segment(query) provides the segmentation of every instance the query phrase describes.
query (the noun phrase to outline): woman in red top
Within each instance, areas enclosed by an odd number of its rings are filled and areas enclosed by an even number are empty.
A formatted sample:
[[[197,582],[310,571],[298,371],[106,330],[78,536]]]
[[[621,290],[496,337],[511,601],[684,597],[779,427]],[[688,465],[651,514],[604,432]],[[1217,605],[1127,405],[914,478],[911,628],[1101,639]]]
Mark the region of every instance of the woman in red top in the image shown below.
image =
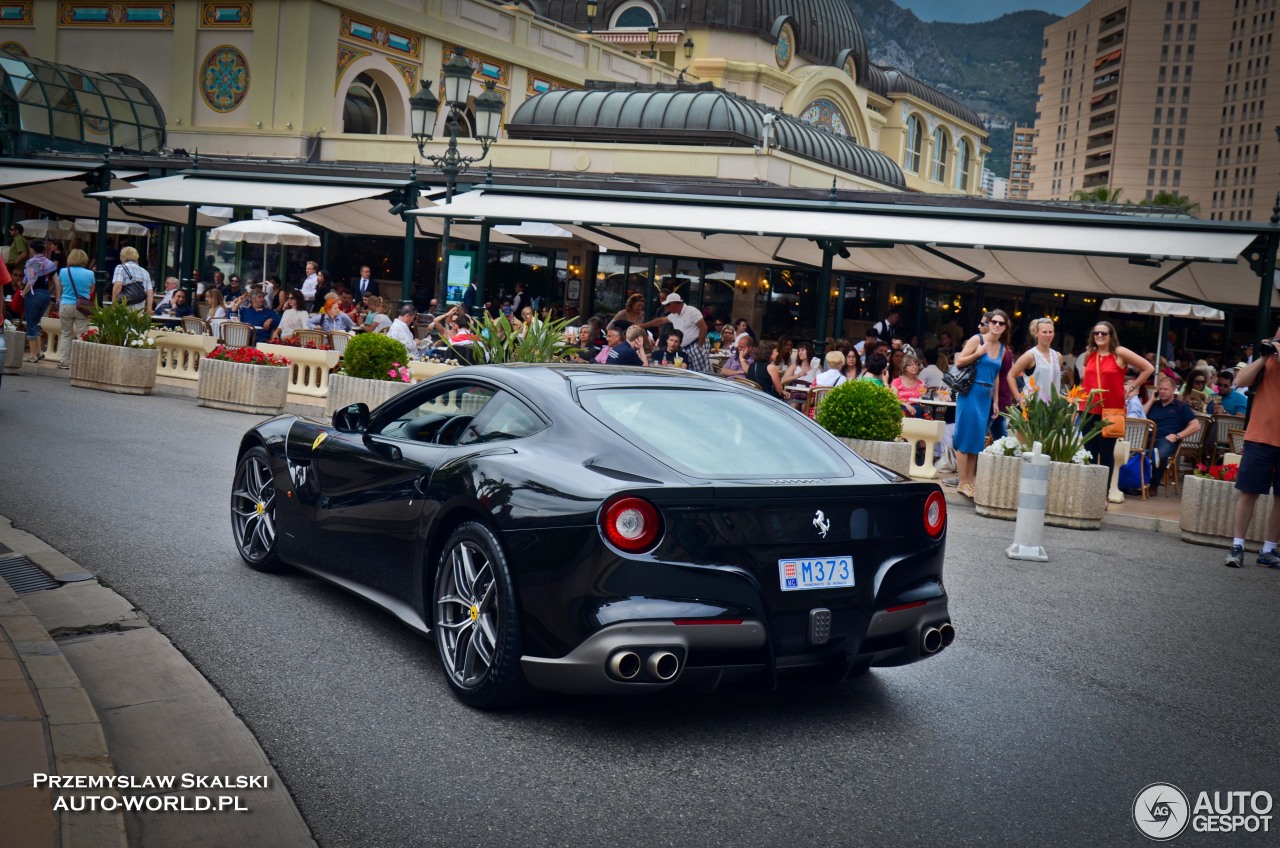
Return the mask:
[[[1084,358],[1082,387],[1086,392],[1101,389],[1097,394],[1090,394],[1083,403],[1081,411],[1085,413],[1082,429],[1088,430],[1101,423],[1103,408],[1125,408],[1128,399],[1136,394],[1138,387],[1151,377],[1154,368],[1146,359],[1119,344],[1117,333],[1110,323],[1103,321],[1096,324],[1092,331]],[[1115,438],[1103,438],[1100,434],[1085,443],[1084,447],[1093,457],[1093,461],[1111,469],[1114,465]],[[1129,367],[1135,368],[1139,373],[1137,378],[1126,382],[1125,375]]]

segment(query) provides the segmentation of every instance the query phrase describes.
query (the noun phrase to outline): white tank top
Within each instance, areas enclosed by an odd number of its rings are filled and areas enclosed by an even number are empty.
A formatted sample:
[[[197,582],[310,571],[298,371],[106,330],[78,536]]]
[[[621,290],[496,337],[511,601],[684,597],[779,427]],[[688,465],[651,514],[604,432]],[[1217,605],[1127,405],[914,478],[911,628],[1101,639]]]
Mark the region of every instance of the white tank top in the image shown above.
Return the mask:
[[[1059,353],[1051,349],[1048,360],[1043,356],[1037,346],[1032,349],[1035,361],[1035,367],[1032,375],[1035,381],[1041,400],[1047,402],[1051,399],[1050,387],[1059,394],[1062,394],[1061,377],[1061,359]]]

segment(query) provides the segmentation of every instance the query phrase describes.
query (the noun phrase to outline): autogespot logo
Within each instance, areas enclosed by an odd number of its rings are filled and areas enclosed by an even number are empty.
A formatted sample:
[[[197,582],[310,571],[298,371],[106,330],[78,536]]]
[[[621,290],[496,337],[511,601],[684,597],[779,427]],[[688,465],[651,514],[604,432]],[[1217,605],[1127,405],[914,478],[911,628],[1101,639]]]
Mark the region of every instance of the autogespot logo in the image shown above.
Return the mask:
[[[1187,826],[1189,819],[1188,797],[1177,787],[1166,783],[1153,783],[1144,788],[1135,798],[1133,806],[1133,821],[1142,834],[1155,841],[1167,841],[1179,836]]]

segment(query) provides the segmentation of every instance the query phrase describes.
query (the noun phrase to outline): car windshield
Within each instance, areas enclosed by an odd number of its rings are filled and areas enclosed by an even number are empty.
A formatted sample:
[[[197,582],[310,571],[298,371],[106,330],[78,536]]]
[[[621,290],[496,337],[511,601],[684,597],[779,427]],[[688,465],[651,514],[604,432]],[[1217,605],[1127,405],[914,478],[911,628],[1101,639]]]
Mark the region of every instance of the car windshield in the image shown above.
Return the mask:
[[[802,477],[828,478],[849,476],[851,467],[817,437],[797,415],[783,407],[726,391],[665,388],[604,388],[581,391],[580,402],[587,411],[620,436],[662,462],[690,476],[714,479]]]

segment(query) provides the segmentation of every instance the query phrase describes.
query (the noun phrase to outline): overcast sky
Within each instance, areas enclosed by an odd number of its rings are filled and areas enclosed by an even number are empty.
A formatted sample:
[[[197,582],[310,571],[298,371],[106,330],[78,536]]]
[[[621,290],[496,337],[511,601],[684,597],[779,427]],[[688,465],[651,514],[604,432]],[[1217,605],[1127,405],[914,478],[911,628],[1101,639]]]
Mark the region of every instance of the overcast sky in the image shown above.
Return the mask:
[[[1086,4],[1087,0],[895,0],[899,5],[912,11],[923,20],[937,20],[961,22],[975,22],[995,19],[1006,13],[1029,9],[1036,9],[1064,16],[1078,10]]]

